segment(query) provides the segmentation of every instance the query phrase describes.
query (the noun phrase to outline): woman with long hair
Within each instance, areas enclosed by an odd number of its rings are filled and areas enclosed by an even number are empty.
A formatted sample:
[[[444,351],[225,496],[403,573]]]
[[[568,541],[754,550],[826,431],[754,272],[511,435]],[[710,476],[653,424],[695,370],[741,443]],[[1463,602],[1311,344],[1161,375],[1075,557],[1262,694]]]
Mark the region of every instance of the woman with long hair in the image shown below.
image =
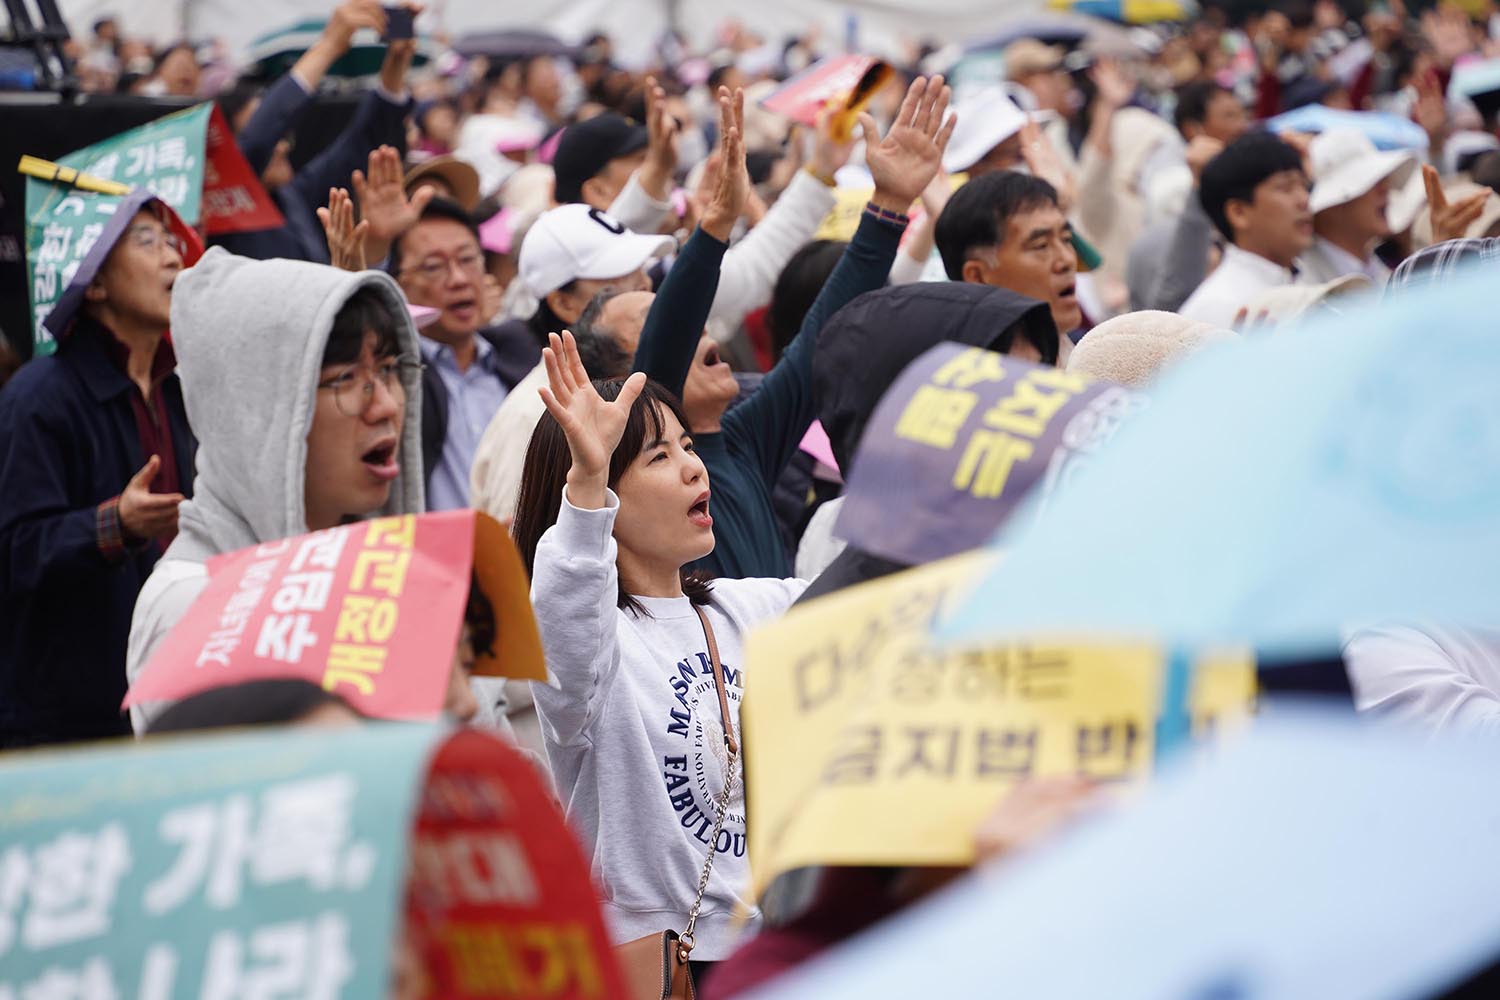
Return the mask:
[[[533,685],[549,761],[570,819],[586,844],[614,939],[623,942],[683,926],[710,849],[715,860],[695,930],[694,962],[723,959],[734,946],[734,910],[743,906],[753,927],[760,917],[749,896],[744,801],[736,752],[744,634],[754,624],[782,613],[805,587],[802,581],[767,579],[705,581],[682,570],[714,549],[710,485],[676,398],[638,372],[625,380],[590,383],[571,334],[564,332],[543,352],[550,386],[542,391],[548,414],[538,426],[528,451],[514,532],[532,578],[532,597],[554,686]]]

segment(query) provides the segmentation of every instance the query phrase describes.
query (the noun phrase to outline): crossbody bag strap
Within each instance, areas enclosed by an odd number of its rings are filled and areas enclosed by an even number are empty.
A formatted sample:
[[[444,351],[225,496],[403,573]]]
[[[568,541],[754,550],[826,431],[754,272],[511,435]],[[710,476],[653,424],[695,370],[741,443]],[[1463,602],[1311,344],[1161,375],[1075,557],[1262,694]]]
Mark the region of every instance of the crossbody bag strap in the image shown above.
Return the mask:
[[[717,693],[726,743],[728,767],[722,796],[717,804],[715,824],[708,851],[686,927],[678,941],[678,955],[680,960],[686,964],[695,944],[694,931],[715,860],[717,840],[722,830],[736,779],[735,767],[739,754],[739,744],[729,709],[725,679],[713,630],[702,606],[694,605],[705,635],[711,662],[715,687]]]
[[[727,696],[727,688],[714,633],[705,611],[701,606],[694,605],[694,609],[698,616],[704,632],[711,661],[715,685],[727,747],[731,754],[738,754],[739,746],[729,708]]]

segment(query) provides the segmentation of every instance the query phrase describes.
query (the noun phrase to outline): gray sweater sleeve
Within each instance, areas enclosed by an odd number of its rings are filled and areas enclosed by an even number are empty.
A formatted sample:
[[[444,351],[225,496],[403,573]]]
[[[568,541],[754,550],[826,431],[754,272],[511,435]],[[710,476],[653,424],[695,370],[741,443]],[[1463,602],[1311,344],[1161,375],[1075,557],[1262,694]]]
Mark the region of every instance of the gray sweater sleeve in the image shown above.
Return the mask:
[[[1151,286],[1151,292],[1140,308],[1176,312],[1206,278],[1208,256],[1212,245],[1214,228],[1201,204],[1196,187],[1189,195],[1175,229],[1162,267]]]
[[[556,523],[540,538],[534,561],[531,593],[551,684],[533,683],[532,689],[544,730],[550,740],[565,747],[583,742],[598,713],[620,662],[618,630],[616,544],[611,533],[620,502],[612,491],[607,492],[605,507],[595,510],[578,509],[569,502],[565,490]]]

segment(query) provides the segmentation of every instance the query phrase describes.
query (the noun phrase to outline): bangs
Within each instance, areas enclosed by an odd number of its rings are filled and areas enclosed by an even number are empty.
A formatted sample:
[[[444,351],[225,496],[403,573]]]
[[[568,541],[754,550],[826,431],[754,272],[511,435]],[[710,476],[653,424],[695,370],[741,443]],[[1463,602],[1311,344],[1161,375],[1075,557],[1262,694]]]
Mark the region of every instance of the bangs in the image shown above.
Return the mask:
[[[377,289],[367,286],[359,289],[347,300],[336,316],[323,355],[322,366],[345,365],[357,362],[362,352],[366,333],[373,333],[375,337],[373,352],[376,358],[396,357],[402,352],[397,330],[397,320]]]
[[[633,404],[619,443],[611,457],[608,483],[611,488],[616,487],[621,477],[649,443],[663,439],[665,429],[665,414],[670,413],[688,433],[688,423],[676,397],[657,383],[648,381],[641,395]],[[615,378],[594,383],[603,399],[611,401],[617,399],[625,379]]]

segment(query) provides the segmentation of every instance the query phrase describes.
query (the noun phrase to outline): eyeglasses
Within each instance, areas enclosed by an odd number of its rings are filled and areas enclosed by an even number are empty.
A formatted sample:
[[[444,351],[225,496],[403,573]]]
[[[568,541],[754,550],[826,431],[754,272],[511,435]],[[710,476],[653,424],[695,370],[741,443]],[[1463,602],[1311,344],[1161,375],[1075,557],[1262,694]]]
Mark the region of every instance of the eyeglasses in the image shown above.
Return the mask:
[[[421,361],[408,357],[387,358],[379,362],[373,372],[354,366],[318,384],[318,390],[328,389],[333,392],[336,406],[341,414],[348,417],[361,417],[368,411],[374,399],[377,382],[394,398],[398,405],[404,407],[406,400],[404,377],[405,373],[414,373],[417,378],[426,367]]]
[[[412,267],[403,269],[402,273],[416,273],[424,282],[433,283],[444,279],[455,264],[463,273],[473,276],[479,275],[483,269],[483,256],[475,251],[465,251],[452,259],[437,255],[430,256]]]
[[[148,251],[160,252],[162,248],[170,248],[180,256],[185,256],[186,246],[182,239],[164,228],[145,224],[132,226],[126,233],[133,245]]]

